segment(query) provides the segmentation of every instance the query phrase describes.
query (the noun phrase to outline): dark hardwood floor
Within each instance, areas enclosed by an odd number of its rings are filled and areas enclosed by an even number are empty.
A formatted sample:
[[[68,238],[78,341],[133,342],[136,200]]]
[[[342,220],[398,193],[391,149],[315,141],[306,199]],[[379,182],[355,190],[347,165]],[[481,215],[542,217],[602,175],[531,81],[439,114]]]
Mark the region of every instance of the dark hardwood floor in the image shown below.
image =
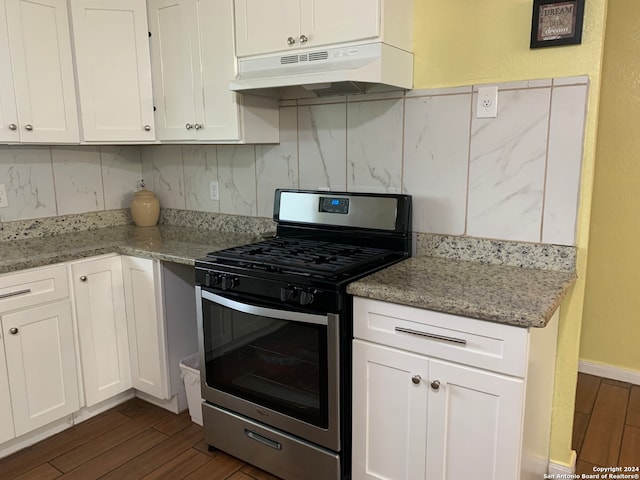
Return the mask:
[[[593,474],[593,467],[640,467],[640,386],[585,374],[579,373],[578,380],[573,431],[573,448],[578,454],[576,474]]]
[[[224,480],[278,480],[277,478],[219,451],[210,452],[203,440],[202,428],[192,422],[187,412],[176,415],[137,399],[134,399],[23,450],[0,460],[0,479],[25,480],[71,479],[78,480],[104,479],[115,480],[153,479]]]
[[[102,479],[117,480],[157,479],[220,480],[279,480],[273,476],[219,451],[209,452],[202,435],[202,428],[192,422],[187,412],[175,415],[140,400],[134,399],[32,446],[0,460],[0,479],[25,480],[73,479],[80,480]],[[579,373],[576,400],[573,440],[573,447],[578,453],[576,473],[593,473],[594,466],[640,466],[640,386]]]

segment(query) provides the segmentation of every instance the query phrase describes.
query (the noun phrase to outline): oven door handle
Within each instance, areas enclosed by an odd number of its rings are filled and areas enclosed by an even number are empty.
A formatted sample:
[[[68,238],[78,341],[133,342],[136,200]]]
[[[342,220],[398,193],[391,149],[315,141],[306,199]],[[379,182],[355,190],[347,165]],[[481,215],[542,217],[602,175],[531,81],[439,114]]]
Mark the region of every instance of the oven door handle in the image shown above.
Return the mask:
[[[304,323],[308,323],[320,325],[328,325],[328,316],[324,315],[317,315],[287,310],[272,309],[239,302],[201,289],[201,298],[241,312],[261,316],[290,321]]]

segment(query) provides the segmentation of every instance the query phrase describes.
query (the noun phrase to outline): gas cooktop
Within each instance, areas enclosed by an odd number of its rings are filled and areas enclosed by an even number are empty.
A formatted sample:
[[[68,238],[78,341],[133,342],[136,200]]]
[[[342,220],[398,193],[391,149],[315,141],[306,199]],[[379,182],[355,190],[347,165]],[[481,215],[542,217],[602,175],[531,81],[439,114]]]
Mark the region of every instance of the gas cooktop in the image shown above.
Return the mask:
[[[274,205],[274,219],[277,223],[276,237],[261,241],[210,253],[206,257],[196,260],[196,282],[206,288],[251,294],[251,288],[255,291],[268,289],[266,282],[279,282],[275,291],[280,292],[281,283],[285,283],[285,289],[294,288],[322,288],[343,291],[347,283],[410,256],[411,208],[411,197],[407,195],[293,190],[276,190]]]
[[[227,265],[249,269],[257,269],[282,273],[291,272],[305,273],[316,276],[328,276],[339,275],[350,270],[356,270],[371,263],[375,263],[395,254],[395,252],[384,249],[305,239],[279,238],[274,238],[259,242],[210,253],[206,256],[210,261],[220,265]]]

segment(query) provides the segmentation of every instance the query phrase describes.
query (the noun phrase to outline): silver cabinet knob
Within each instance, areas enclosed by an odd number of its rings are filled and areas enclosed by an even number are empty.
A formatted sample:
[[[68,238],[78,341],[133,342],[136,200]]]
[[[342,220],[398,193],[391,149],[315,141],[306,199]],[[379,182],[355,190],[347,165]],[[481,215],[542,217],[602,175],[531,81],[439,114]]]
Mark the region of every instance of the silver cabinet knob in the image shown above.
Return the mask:
[[[299,39],[301,44],[305,44],[308,40],[308,36],[307,38],[305,35],[300,35]]]
[[[9,130],[15,131],[16,129],[17,131],[17,125],[14,123],[12,123],[8,125]]]
[[[421,381],[421,376],[419,375],[414,375],[411,380],[413,384],[419,384]]]
[[[435,380],[431,382],[431,388],[435,391],[439,390],[440,386],[440,382],[437,380]]]
[[[290,36],[290,37],[287,38],[287,44],[290,46],[294,45],[296,42],[295,38],[294,38]]]
[[[28,124],[24,126],[27,131],[32,131],[33,129],[33,125],[29,124]]]
[[[82,275],[84,276],[80,276],[79,280],[82,282],[86,282],[87,280],[87,276],[86,276]]]
[[[203,128],[204,127],[200,124],[196,123],[195,125],[194,123],[194,128],[197,130],[199,130]]]
[[[144,130],[148,132],[149,131],[151,130],[151,126],[149,125],[145,125],[144,128]]]
[[[189,130],[193,128],[193,125],[189,123],[186,123],[185,127],[188,131]]]
[[[13,335],[15,335],[19,332],[18,328],[14,327],[10,329],[9,328],[9,333]]]

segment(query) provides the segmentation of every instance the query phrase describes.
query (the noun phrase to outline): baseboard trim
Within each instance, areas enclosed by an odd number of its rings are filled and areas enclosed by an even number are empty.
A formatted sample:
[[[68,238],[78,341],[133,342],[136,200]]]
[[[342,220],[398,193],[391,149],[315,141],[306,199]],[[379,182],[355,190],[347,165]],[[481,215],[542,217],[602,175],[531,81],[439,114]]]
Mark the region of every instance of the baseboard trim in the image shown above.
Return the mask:
[[[640,385],[640,371],[631,370],[617,367],[580,360],[578,367],[579,372],[629,383],[636,385]]]
[[[557,463],[550,461],[548,471],[551,478],[571,478],[564,476],[574,474],[575,472],[577,457],[577,452],[574,450],[572,450],[570,464],[568,465]]]
[[[141,391],[137,390],[136,391],[135,395],[139,398],[147,402],[170,411],[171,412],[177,414],[181,412],[178,402],[178,397],[179,396],[175,395],[168,400],[160,399]]]
[[[96,405],[89,407],[83,407],[77,411],[64,417],[32,431],[10,440],[0,445],[0,459],[52,436],[99,414],[134,397],[135,390],[131,389],[115,396],[103,401]]]

